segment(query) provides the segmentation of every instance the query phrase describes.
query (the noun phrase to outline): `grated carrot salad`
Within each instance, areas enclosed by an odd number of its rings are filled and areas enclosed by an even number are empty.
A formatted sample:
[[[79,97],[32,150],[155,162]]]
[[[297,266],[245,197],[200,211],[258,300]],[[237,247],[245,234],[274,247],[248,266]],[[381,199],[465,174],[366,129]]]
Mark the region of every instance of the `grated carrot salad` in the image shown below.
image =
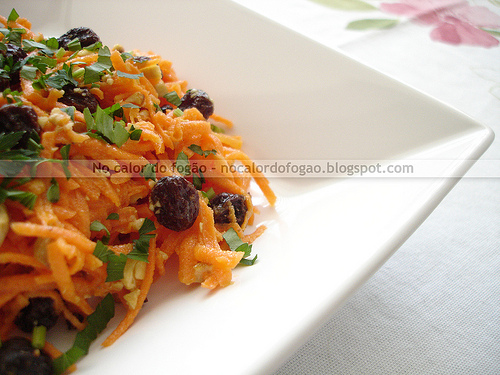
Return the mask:
[[[123,58],[123,48],[118,46],[110,49],[111,68],[94,84],[84,84],[81,77],[76,78],[79,87],[85,87],[98,99],[100,108],[107,108],[117,103],[122,106],[126,130],[140,129],[140,139],[129,139],[120,147],[89,135],[84,114],[76,109],[72,115],[65,110],[68,106],[59,100],[64,94],[64,90],[51,87],[34,88],[33,81],[21,76],[18,100],[35,110],[41,130],[40,143],[43,148],[39,157],[55,160],[63,160],[62,148],[70,144],[68,161],[69,179],[60,164],[41,163],[36,171],[43,176],[33,178],[18,188],[22,191],[33,193],[37,198],[31,210],[18,201],[6,199],[4,203],[9,221],[0,250],[0,338],[5,341],[15,329],[15,318],[33,296],[52,298],[56,312],[79,330],[85,328],[87,316],[94,311],[90,300],[110,294],[127,309],[125,317],[104,342],[105,346],[111,345],[130,327],[147,298],[151,285],[168,270],[169,259],[178,258],[178,279],[185,284],[198,283],[209,289],[228,286],[232,281],[232,271],[244,256],[243,252],[231,251],[223,238],[223,233],[232,227],[243,241],[253,242],[265,229],[262,225],[254,233],[244,234],[245,228],[254,221],[255,211],[249,193],[250,182],[254,180],[272,206],[276,198],[266,178],[258,172],[240,173],[234,171],[204,175],[204,182],[199,192],[200,210],[195,222],[189,229],[177,232],[159,224],[147,201],[155,181],[129,173],[108,173],[93,169],[80,161],[103,160],[116,166],[125,161],[142,166],[157,163],[173,165],[182,151],[190,160],[205,159],[229,166],[236,162],[249,165],[253,162],[241,149],[241,138],[213,130],[214,122],[226,129],[233,127],[230,121],[215,114],[206,120],[197,108],[186,109],[180,113],[172,108],[165,111],[159,109],[167,103],[163,93],[176,92],[180,99],[186,92],[189,84],[177,77],[170,62],[151,52],[130,51],[128,55],[145,59]],[[123,279],[108,282],[106,264],[94,254],[97,242],[103,240],[106,231],[91,230],[91,223],[100,222],[109,232],[107,246],[115,255],[131,253],[138,228],[147,218],[155,224],[146,261],[127,259]],[[216,194],[223,192],[244,195],[248,210],[243,224],[239,226],[234,217],[228,225],[216,224],[208,199],[201,191],[211,190]],[[57,64],[47,71],[55,72],[69,65],[74,71],[90,66],[98,61],[98,51],[82,50],[78,52],[66,51],[57,55]],[[30,22],[25,19],[10,20],[0,16],[0,21],[5,27],[24,29],[23,40],[44,41],[44,35],[32,31]],[[59,189],[58,201],[52,201],[46,193],[56,181]],[[202,157],[189,149],[192,144],[213,152]],[[157,179],[179,172],[172,168],[156,174]],[[4,94],[0,99],[0,107],[9,103],[9,96]],[[52,353],[60,353],[48,343]]]

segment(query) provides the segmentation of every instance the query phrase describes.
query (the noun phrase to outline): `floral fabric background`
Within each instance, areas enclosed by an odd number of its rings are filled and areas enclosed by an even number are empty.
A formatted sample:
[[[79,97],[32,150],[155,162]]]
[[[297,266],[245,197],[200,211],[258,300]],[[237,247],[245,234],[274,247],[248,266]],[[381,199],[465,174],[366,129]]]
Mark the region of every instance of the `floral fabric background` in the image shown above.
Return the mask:
[[[500,230],[500,104],[500,0],[232,0],[321,44],[340,51],[357,60],[453,107],[492,129],[498,137],[481,158],[447,196],[425,222],[371,279],[348,299],[344,307],[334,312],[325,325],[282,365],[274,375],[310,374],[373,375],[399,374],[416,375],[496,375],[500,374],[500,329],[498,323],[500,316]]]
[[[500,29],[500,15],[483,5],[478,5],[472,1],[462,0],[402,0],[398,2],[388,2],[370,3],[360,0],[310,0],[335,9],[372,12],[376,11],[393,16],[399,16],[395,18],[385,18],[379,17],[362,19],[350,22],[347,26],[348,29],[358,30],[378,28],[392,28],[405,19],[431,27],[430,37],[434,40],[452,44],[462,44],[486,47],[494,47],[499,45]],[[496,0],[490,0],[488,5],[497,7],[500,13],[500,2]]]

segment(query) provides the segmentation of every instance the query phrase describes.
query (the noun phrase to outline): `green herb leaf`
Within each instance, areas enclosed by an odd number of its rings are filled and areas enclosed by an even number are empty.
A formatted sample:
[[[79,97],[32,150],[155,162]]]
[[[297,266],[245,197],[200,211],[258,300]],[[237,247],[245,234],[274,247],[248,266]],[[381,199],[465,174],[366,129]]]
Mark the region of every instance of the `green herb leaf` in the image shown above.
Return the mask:
[[[257,255],[254,255],[256,256],[252,259],[245,258],[241,259],[239,263],[243,265],[249,266],[254,265],[257,259]]]
[[[155,230],[156,230],[156,228],[154,224],[154,222],[147,218],[145,218],[139,230],[139,234],[144,235],[142,234],[147,234]]]
[[[123,122],[115,122],[114,125],[113,135],[112,142],[118,146],[119,147],[120,147],[128,140],[130,135],[126,128],[124,126]]]
[[[201,190],[202,188],[203,183],[205,183],[206,182],[204,177],[201,171],[199,172],[199,176],[195,174],[193,174],[193,184],[197,190]]]
[[[205,192],[206,191],[201,191],[202,195],[208,199],[209,200],[213,199],[214,198],[216,194],[213,188],[211,187]]]
[[[147,180],[150,179],[148,180],[156,181],[157,177],[156,176],[156,168],[157,164],[148,164],[144,166],[140,174]]]
[[[190,165],[188,157],[185,153],[181,151],[177,156],[175,166],[177,170],[181,175],[186,176],[190,175],[191,173],[190,169]]]
[[[99,259],[104,263],[108,262],[110,257],[115,255],[115,253],[106,246],[102,241],[98,240],[94,249],[93,254],[93,255]]]
[[[25,131],[17,131],[19,132],[5,133],[0,133],[0,152],[3,151],[10,149],[16,145],[25,133]]]
[[[110,213],[107,218],[107,220],[119,220],[119,214],[117,213]]]
[[[113,118],[115,118],[113,117],[123,118],[123,110],[121,105],[119,104],[121,103],[116,103],[111,106],[103,109],[104,112]]]
[[[4,40],[3,38],[2,42],[8,42],[16,45],[17,46],[22,47],[22,35],[26,33],[26,30],[23,28],[13,28],[10,27],[6,28],[1,28],[0,31],[4,36]]]
[[[123,279],[124,275],[124,269],[128,256],[122,253],[118,255],[114,254],[109,256],[109,260],[107,264],[107,275],[106,282],[117,281]]]
[[[106,226],[99,221],[96,220],[92,222],[90,226],[90,230],[93,231],[99,232],[103,230],[108,234],[106,235],[110,235],[110,233]]]
[[[19,15],[15,9],[13,8],[10,13],[7,20],[8,22],[12,22],[16,21],[19,17]]]
[[[141,108],[140,106],[132,103],[124,103],[122,106],[122,108]]]
[[[118,71],[116,72],[118,77],[122,77],[132,79],[139,79],[139,78],[144,76],[144,74],[143,73],[133,74],[128,73],[120,71]]]
[[[105,70],[100,66],[95,65],[96,63],[92,65],[84,68],[85,69],[84,74],[84,81],[83,79],[84,84],[89,84],[97,82],[99,82],[102,75],[102,71]]]
[[[68,181],[71,177],[71,173],[68,167],[69,165],[69,150],[71,146],[71,144],[67,144],[67,145],[62,146],[60,151],[63,159],[61,164],[65,175]],[[71,108],[75,109],[75,107],[68,107],[65,109],[69,109]]]
[[[103,47],[102,42],[98,41],[99,42],[96,42],[83,48],[85,50],[87,50],[91,52],[98,52],[99,50],[99,49]]]
[[[123,272],[127,258],[128,257],[124,254],[117,255],[105,245],[102,241],[98,240],[94,249],[93,255],[100,259],[103,263],[107,263],[107,275],[106,282],[121,280],[123,277]]]
[[[78,82],[72,78],[72,70],[68,65],[64,64],[62,69],[58,71],[44,80],[47,85],[60,90],[64,88],[67,84],[75,87],[78,86]]]
[[[103,230],[106,232],[106,235],[102,237],[102,242],[106,244],[109,242],[110,237],[110,233],[106,226],[100,222],[96,220],[91,223],[90,228],[91,231],[99,232]]]
[[[120,54],[121,57],[123,61],[126,61],[128,59],[133,58],[133,55],[129,52],[124,52]]]
[[[131,131],[129,134],[129,139],[136,141],[139,141],[142,134],[142,129],[136,129],[132,127]]]
[[[192,151],[199,155],[206,157],[211,154],[216,155],[216,151],[215,149],[209,150],[202,150],[202,149],[199,145],[193,144],[191,144],[188,148]]]
[[[12,189],[0,188],[0,203],[4,203],[6,199],[17,201],[29,209],[33,210],[37,197],[34,193],[26,191]]]
[[[27,62],[26,64],[30,64],[34,67],[35,67],[39,70],[44,74],[46,73],[47,69],[56,67],[57,63],[57,60],[53,58],[46,56],[34,55],[36,56],[32,56],[28,57]]]
[[[2,92],[2,96],[8,100],[6,101],[10,104],[14,103],[14,102],[19,105],[22,105],[23,103],[21,98],[22,92],[16,91],[14,91],[9,88],[7,88]]]
[[[63,160],[68,161],[69,159],[69,153],[71,144],[67,144],[62,147],[61,147],[60,151],[61,155],[63,158]],[[66,107],[69,108],[75,108],[73,107]]]
[[[108,111],[101,109],[98,105],[96,112],[92,115],[89,109],[85,108],[83,112],[85,121],[87,125],[88,135],[105,141],[110,144],[114,144],[120,147],[129,139],[130,135],[124,125],[124,121],[114,121],[113,115],[109,114]]]
[[[134,245],[133,250],[129,253],[127,255],[128,258],[145,262],[147,263],[148,261],[149,247],[150,239],[154,237],[154,234],[145,234],[140,236],[137,240],[134,240]]]
[[[138,239],[134,241],[133,249],[127,256],[128,258],[145,262],[148,262],[148,258],[150,241],[156,234],[148,234],[156,229],[156,228],[153,222],[149,219],[145,218],[143,223],[139,231],[140,235]]]
[[[57,203],[59,200],[60,196],[60,192],[59,185],[56,179],[52,177],[51,182],[51,184],[47,191],[47,199],[52,203]]]
[[[60,108],[61,111],[69,115],[72,121],[74,121],[74,116],[76,108],[73,106],[67,106],[69,107]]]
[[[232,251],[240,251],[244,252],[244,259],[251,255],[252,245],[244,242],[241,240],[236,231],[232,228],[228,229],[223,235],[224,239]],[[240,264],[245,265],[251,265],[255,263],[256,257],[252,260],[248,260],[248,259],[240,261]]]
[[[25,65],[21,68],[20,73],[20,77],[30,81],[35,81],[37,76],[37,73],[39,69],[33,66],[29,66]]]
[[[54,370],[56,375],[60,375],[67,369],[88,353],[91,344],[104,329],[115,314],[115,309],[114,300],[111,294],[107,294],[97,306],[94,312],[87,317],[87,326],[81,331],[77,333],[75,340],[71,348],[53,361]]]
[[[97,62],[89,66],[85,67],[84,82],[85,84],[89,84],[94,83],[100,81],[101,76],[104,75],[104,71],[109,71],[112,67],[112,63],[110,58],[111,54],[109,48],[106,46],[99,48]]]
[[[46,44],[40,43],[33,40],[27,39],[23,42],[23,49],[28,52],[30,52],[36,49],[42,49],[40,50],[47,48]]]

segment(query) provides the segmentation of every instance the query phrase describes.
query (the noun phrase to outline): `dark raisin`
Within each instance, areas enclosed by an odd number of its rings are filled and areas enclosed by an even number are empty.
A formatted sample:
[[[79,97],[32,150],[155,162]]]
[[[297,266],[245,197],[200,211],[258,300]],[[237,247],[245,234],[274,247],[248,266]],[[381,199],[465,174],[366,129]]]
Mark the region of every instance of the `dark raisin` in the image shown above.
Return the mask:
[[[7,73],[8,77],[4,76],[0,76],[0,91],[10,88],[17,91],[20,87],[20,70],[21,66],[20,62],[27,57],[27,53],[20,47],[10,43],[5,44],[6,50],[0,50],[2,57],[0,65],[0,68],[4,69]]]
[[[93,44],[100,41],[99,37],[94,31],[87,27],[78,27],[69,30],[64,34],[58,38],[59,47],[66,49],[69,43],[74,39],[78,39],[82,48]]]
[[[245,199],[245,196],[237,194],[225,193],[225,192],[219,194],[212,198],[209,204],[213,211],[214,215],[214,219],[215,223],[220,224],[225,224],[231,222],[230,215],[230,206],[232,206],[234,210],[236,221],[240,226],[243,224],[247,211],[247,207]]]
[[[29,305],[22,309],[16,318],[15,323],[22,331],[29,333],[33,331],[34,326],[38,325],[42,325],[49,329],[55,325],[58,319],[58,315],[54,308],[54,302],[51,298],[41,297],[29,298]]]
[[[34,348],[28,339],[20,337],[14,337],[4,342],[0,348],[0,374],[3,375],[11,374],[28,375],[52,375],[54,371],[51,357],[43,350]]]
[[[183,110],[190,108],[197,108],[206,120],[214,113],[214,104],[213,102],[205,91],[197,89],[189,89],[184,95],[181,100],[181,104],[177,107]]]
[[[27,131],[20,140],[15,148],[26,148],[28,140],[34,134],[32,133],[40,134],[41,130],[38,121],[38,116],[32,107],[24,105],[19,106],[15,104],[5,104],[0,109],[0,133],[8,133],[22,131]]]
[[[199,201],[199,195],[196,189],[192,184],[182,177],[178,176],[162,177],[155,185],[152,190],[150,197],[150,208],[154,213],[159,223],[169,229],[176,231],[182,231],[191,227],[194,223],[198,215],[200,206]]]
[[[78,111],[83,112],[84,108],[88,108],[92,114],[97,110],[99,103],[95,96],[86,88],[76,88],[71,85],[67,85],[63,87],[64,94],[58,101],[69,106],[74,106]]]

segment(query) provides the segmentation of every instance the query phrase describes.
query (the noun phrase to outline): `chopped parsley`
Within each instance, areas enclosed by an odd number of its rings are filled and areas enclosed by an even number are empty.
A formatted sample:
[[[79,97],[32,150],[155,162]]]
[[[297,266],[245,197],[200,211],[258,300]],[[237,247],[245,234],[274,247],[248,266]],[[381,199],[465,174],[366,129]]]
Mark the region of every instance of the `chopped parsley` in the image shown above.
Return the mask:
[[[105,244],[109,242],[110,237],[110,233],[106,226],[100,222],[96,220],[91,223],[90,228],[91,231],[99,232],[103,230],[107,233],[106,234],[102,239],[102,242]]]
[[[190,175],[190,165],[188,156],[182,151],[181,151],[176,158],[175,167],[180,174],[184,176],[186,176]]]
[[[114,144],[120,147],[130,138],[133,140],[139,140],[143,130],[132,128],[130,133],[125,127],[125,123],[123,120],[115,121],[114,118],[116,111],[122,110],[120,106],[114,105],[105,111],[98,106],[95,113],[91,114],[89,109],[85,108],[83,112],[86,123],[89,136],[102,140],[110,144]]]
[[[207,156],[211,154],[215,155],[216,154],[216,150],[215,149],[209,150],[202,150],[202,149],[199,145],[193,144],[191,144],[188,148],[192,151],[201,156],[207,157]]]
[[[28,191],[24,191],[13,188],[8,188],[2,183],[0,186],[0,204],[5,202],[6,199],[9,199],[13,201],[17,201],[21,203],[21,204],[29,209],[33,209],[37,198],[35,194]],[[3,180],[7,182],[7,179]]]
[[[127,254],[116,254],[105,245],[104,241],[98,240],[94,250],[93,255],[100,259],[103,263],[107,263],[107,275],[106,282],[121,280],[124,276],[123,273],[127,259],[131,259],[148,262],[150,240],[156,235],[150,233],[156,229],[154,223],[146,217],[139,231],[139,238],[133,241],[133,250]],[[93,222],[93,227],[100,230],[107,229],[99,222]]]
[[[56,179],[52,177],[51,182],[51,184],[47,191],[47,199],[52,203],[57,203],[59,200],[60,196],[60,192],[59,185]]]
[[[108,215],[107,220],[119,220],[119,214],[117,213],[112,213]]]
[[[136,129],[132,124],[131,126],[129,136],[130,139],[132,140],[139,141],[142,133],[142,129]]]
[[[203,183],[207,182],[206,181],[200,169],[199,174],[199,176],[194,173],[193,176],[193,184],[197,190],[201,190],[202,188]]]
[[[26,30],[22,28],[13,28],[9,27],[7,28],[0,28],[0,32],[5,35],[4,36],[3,41],[7,42],[21,47],[22,35],[26,33]]]
[[[107,294],[100,302],[95,309],[94,312],[87,317],[87,324],[85,328],[77,333],[72,347],[60,356],[54,359],[53,362],[54,371],[56,375],[60,375],[81,358],[89,353],[89,349],[91,344],[104,329],[115,314],[115,308],[113,296],[111,294]]]
[[[70,66],[66,64],[62,64],[62,69],[58,70],[53,74],[49,76],[44,80],[45,84],[56,89],[62,90],[65,86],[69,85],[74,87],[78,86],[78,82],[72,77],[72,70]]]
[[[31,177],[36,174],[36,169],[41,163],[50,162],[61,164],[67,179],[71,178],[71,174],[68,168],[69,145],[66,145],[61,148],[61,154],[64,160],[54,159],[46,159],[39,156],[42,147],[39,143],[39,136],[35,133],[31,133],[26,149],[15,149],[26,131],[18,131],[20,132],[0,133],[0,175],[4,176],[0,186],[0,203],[2,203],[7,199],[13,200],[19,202],[29,209],[33,209],[37,196],[29,191],[18,190],[18,187],[31,180],[34,177],[16,178],[23,169],[28,165]],[[47,192],[47,199],[52,202],[57,202],[59,199],[59,186],[54,178]]]
[[[16,21],[19,17],[19,15],[15,9],[13,8],[10,13],[7,20],[8,22],[12,22]]]
[[[157,163],[153,164],[149,163],[150,164],[145,165],[140,173],[140,175],[144,177],[147,181],[148,180],[156,181],[157,177],[156,176],[156,171]]]
[[[84,84],[91,84],[100,81],[101,77],[106,73],[110,73],[112,68],[111,56],[111,52],[107,46],[103,46],[98,48],[98,58],[96,62],[89,66],[85,66]]]
[[[139,231],[140,235],[138,239],[133,241],[134,243],[133,249],[127,256],[128,258],[145,262],[148,262],[148,257],[150,241],[155,235],[150,233],[156,229],[154,224],[149,218],[145,218],[143,223]]]
[[[139,79],[139,78],[144,76],[144,74],[143,73],[133,74],[120,71],[118,71],[116,72],[118,77],[122,77],[132,79]]]
[[[18,91],[14,91],[9,88],[7,88],[2,92],[2,96],[6,99],[9,104],[13,104],[14,103],[18,105],[22,105],[23,103],[21,99],[21,97],[22,93]]]
[[[244,252],[244,256],[242,260],[241,258],[240,264],[245,265],[253,265],[258,257],[256,256],[252,259],[247,259],[251,254],[252,245],[244,242],[241,240],[236,231],[232,228],[228,229],[223,235],[224,240],[228,245],[231,251],[240,251]]]

